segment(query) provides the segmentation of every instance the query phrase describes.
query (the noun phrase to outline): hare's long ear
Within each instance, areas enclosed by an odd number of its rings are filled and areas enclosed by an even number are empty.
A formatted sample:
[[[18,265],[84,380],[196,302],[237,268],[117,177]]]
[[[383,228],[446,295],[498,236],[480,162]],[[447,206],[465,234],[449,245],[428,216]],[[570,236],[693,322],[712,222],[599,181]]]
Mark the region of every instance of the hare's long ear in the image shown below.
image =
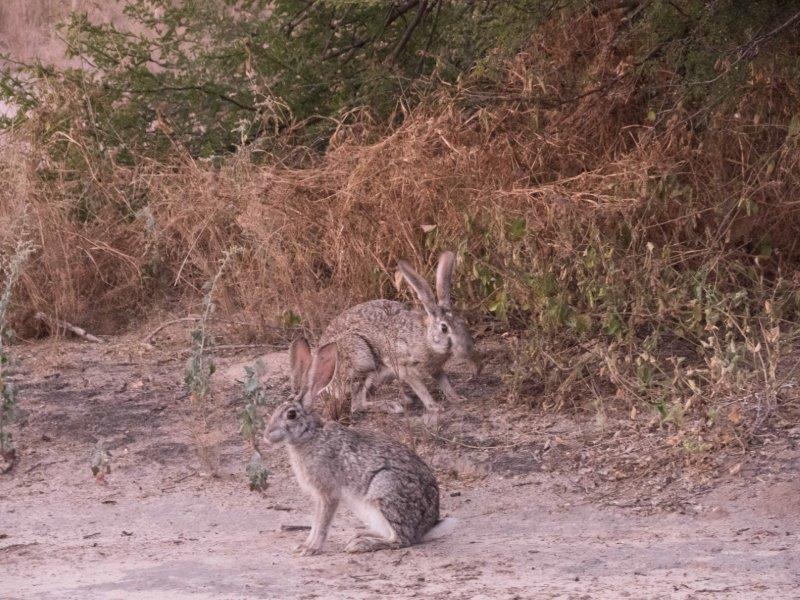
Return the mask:
[[[306,397],[309,402],[322,390],[328,386],[332,379],[335,371],[337,360],[337,346],[335,342],[331,342],[318,349],[316,355],[311,371],[309,379],[309,389]]]
[[[424,308],[427,313],[432,314],[435,312],[437,305],[433,292],[427,282],[404,260],[398,260],[398,267],[401,273],[408,283],[416,293]]]
[[[442,253],[439,259],[436,276],[436,288],[439,305],[446,309],[451,309],[451,289],[452,277],[455,261],[455,255],[452,251],[447,251]]]
[[[292,343],[290,347],[290,358],[291,386],[294,394],[299,394],[306,387],[307,383],[308,370],[311,364],[311,352],[310,347],[307,341],[304,337],[298,337]]]

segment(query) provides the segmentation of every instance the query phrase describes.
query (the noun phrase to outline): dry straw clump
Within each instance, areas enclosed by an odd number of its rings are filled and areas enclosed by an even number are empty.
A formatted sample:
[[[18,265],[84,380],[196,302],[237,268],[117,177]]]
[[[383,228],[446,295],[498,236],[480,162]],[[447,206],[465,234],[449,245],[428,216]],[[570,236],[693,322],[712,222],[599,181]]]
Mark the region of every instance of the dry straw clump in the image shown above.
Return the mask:
[[[646,73],[616,41],[620,15],[585,13],[567,24],[558,20],[544,27],[498,78],[443,91],[407,113],[401,124],[386,133],[365,121],[339,129],[324,156],[301,168],[262,164],[244,151],[218,166],[196,161],[177,150],[169,165],[140,161],[133,167],[119,165],[114,157],[93,154],[80,124],[63,144],[71,148],[72,164],[47,164],[41,147],[5,147],[1,160],[5,180],[0,219],[12,222],[22,202],[30,208],[41,251],[23,276],[16,315],[21,322],[37,310],[109,330],[121,327],[156,298],[196,299],[226,248],[243,247],[218,290],[219,313],[246,313],[255,326],[246,333],[260,337],[276,325],[301,323],[316,332],[335,311],[362,299],[399,294],[392,286],[394,262],[402,256],[429,270],[441,248],[456,248],[461,258],[455,294],[476,317],[490,317],[516,335],[509,383],[518,398],[545,398],[557,405],[614,394],[623,403],[650,402],[669,420],[717,395],[735,393],[759,411],[780,401],[780,358],[800,303],[797,278],[800,175],[797,127],[792,127],[798,93],[790,74],[777,63],[759,63],[735,97],[696,106],[675,72]],[[765,393],[748,396],[755,385]]]

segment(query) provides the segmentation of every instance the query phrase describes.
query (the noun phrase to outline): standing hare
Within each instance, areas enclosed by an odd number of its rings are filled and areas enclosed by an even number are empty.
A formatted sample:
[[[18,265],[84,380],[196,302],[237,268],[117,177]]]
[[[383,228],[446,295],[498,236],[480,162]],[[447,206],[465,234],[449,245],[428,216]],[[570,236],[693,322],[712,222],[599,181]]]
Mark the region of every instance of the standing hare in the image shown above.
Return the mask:
[[[425,377],[435,378],[447,401],[461,400],[442,367],[453,356],[468,360],[477,372],[479,367],[471,336],[462,317],[453,310],[451,298],[452,275],[456,256],[448,251],[440,255],[436,276],[436,296],[426,281],[404,260],[398,262],[399,272],[415,292],[423,307],[423,311],[410,309],[398,302],[386,300],[373,300],[352,307],[331,320],[320,341],[320,346],[335,341],[339,349],[341,377],[349,385],[337,387],[336,393],[351,393],[351,410],[366,410],[371,406],[370,397],[374,388],[389,380],[398,378],[407,404],[411,400],[406,391],[406,383],[429,411],[440,411],[440,405],[434,400],[424,382]],[[394,403],[391,408],[397,412],[402,412],[403,408]]]
[[[405,547],[445,535],[455,523],[454,519],[439,520],[439,489],[434,475],[430,468],[407,446],[377,433],[345,427],[335,422],[323,422],[310,408],[315,396],[331,382],[336,367],[337,351],[335,343],[320,348],[313,362],[308,344],[302,339],[294,341],[290,355],[294,400],[283,403],[274,412],[264,433],[269,442],[286,446],[293,471],[301,488],[316,500],[316,511],[309,538],[295,550],[302,555],[313,555],[321,551],[337,507],[341,501],[368,526],[368,531],[352,538],[345,547],[346,552],[362,552]]]

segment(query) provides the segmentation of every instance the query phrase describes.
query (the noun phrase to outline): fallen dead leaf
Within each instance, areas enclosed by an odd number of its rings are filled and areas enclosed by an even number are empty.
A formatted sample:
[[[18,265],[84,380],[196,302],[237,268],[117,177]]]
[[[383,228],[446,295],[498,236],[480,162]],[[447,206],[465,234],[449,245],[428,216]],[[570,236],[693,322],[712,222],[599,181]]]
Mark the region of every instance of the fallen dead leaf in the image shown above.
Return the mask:
[[[740,408],[738,405],[734,405],[731,409],[728,414],[728,418],[730,422],[734,425],[739,425],[742,420],[742,416]]]

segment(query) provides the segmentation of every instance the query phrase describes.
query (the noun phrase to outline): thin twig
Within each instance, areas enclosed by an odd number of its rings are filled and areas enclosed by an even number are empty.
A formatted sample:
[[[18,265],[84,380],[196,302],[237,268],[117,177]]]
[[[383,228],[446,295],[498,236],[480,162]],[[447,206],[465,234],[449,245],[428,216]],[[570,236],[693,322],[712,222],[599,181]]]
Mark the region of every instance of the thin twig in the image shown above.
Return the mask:
[[[234,350],[245,349],[266,348],[264,347],[274,348],[273,344],[259,343],[252,344],[239,344],[219,345],[215,345],[205,349],[208,352],[222,350]]]
[[[302,531],[306,531],[311,529],[311,527],[307,525],[286,525],[282,524],[280,528],[282,531],[287,532]]]
[[[144,338],[144,342],[149,343],[152,338],[161,331],[167,327],[174,324],[182,322],[193,321],[200,319],[202,317],[199,315],[188,315],[188,316],[175,319],[166,322],[160,325]]]
[[[54,324],[57,329],[61,329],[69,331],[77,336],[94,343],[104,343],[103,340],[89,333],[85,330],[68,322],[50,317],[41,312],[37,312],[34,317],[37,319],[47,323],[52,327]]]

